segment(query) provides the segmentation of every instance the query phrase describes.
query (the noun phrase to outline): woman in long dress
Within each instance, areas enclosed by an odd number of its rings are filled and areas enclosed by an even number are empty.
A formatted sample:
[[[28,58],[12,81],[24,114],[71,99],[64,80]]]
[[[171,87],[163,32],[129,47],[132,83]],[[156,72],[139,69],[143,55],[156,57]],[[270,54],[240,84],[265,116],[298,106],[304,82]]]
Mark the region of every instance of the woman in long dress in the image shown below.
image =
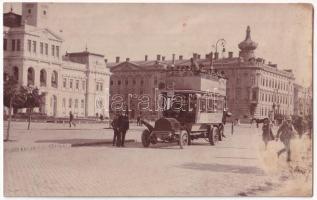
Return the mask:
[[[268,118],[265,118],[263,121],[262,132],[263,130],[262,134],[262,138],[264,142],[265,146],[265,151],[267,148],[268,142],[275,139],[274,138],[272,131],[272,124]]]

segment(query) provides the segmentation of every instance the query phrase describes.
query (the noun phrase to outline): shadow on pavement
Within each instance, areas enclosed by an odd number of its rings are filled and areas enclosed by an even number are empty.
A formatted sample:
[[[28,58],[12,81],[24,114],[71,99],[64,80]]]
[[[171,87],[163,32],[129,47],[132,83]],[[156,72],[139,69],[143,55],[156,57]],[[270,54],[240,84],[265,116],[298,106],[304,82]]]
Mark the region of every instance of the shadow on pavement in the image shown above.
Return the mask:
[[[231,173],[246,174],[265,175],[264,171],[259,168],[250,166],[249,166],[229,165],[213,163],[212,164],[198,163],[186,163],[178,167],[182,168],[196,170],[210,171],[213,172]]]
[[[122,148],[134,148],[151,149],[164,149],[177,150],[181,149],[179,147],[176,143],[163,143],[151,144],[148,148],[142,146],[144,145],[140,142],[127,142],[126,140],[125,145],[126,146]],[[112,142],[111,144],[101,145],[95,145],[98,146],[104,146],[108,147],[115,148],[115,146],[112,146]],[[117,148],[121,148],[123,147],[119,147]]]
[[[78,138],[80,139],[75,138],[73,139],[63,139],[47,140],[38,140],[34,142],[39,143],[50,143],[67,144],[86,144],[103,143],[112,143],[112,140],[106,139],[84,139]]]

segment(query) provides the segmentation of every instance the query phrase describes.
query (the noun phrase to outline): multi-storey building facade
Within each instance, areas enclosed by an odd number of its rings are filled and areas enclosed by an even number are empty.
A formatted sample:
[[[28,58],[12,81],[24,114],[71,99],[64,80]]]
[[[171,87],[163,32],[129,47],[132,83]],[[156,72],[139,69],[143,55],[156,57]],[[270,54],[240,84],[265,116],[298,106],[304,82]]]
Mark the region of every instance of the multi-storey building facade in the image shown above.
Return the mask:
[[[258,45],[258,44],[251,40],[251,34],[250,27],[248,27],[246,33],[246,39],[239,44],[239,57],[234,58],[230,52],[228,58],[218,59],[214,59],[213,67],[224,72],[228,78],[227,88],[228,102],[228,107],[233,113],[235,117],[241,119],[253,117],[259,118],[268,117],[274,117],[274,114],[288,115],[292,115],[294,102],[293,86],[295,78],[291,70],[279,70],[276,64],[266,63],[263,58],[256,58],[254,52]]]
[[[294,84],[294,115],[300,115],[305,116],[312,115],[312,105],[313,101],[312,96],[312,88],[311,86],[306,88],[298,84]]]
[[[143,92],[150,94],[151,101],[155,102],[154,90],[159,87],[159,82],[165,85],[165,73],[168,68],[176,68],[186,70],[195,67],[204,70],[213,70],[220,74],[224,74],[227,78],[227,105],[229,109],[233,114],[233,118],[245,119],[270,117],[274,118],[274,114],[289,115],[293,115],[294,96],[293,92],[294,76],[291,70],[282,70],[278,69],[276,64],[266,63],[264,59],[255,57],[255,50],[259,44],[252,41],[250,28],[248,27],[246,33],[246,39],[239,44],[240,52],[238,57],[233,57],[233,53],[229,52],[228,57],[224,58],[219,58],[219,53],[208,53],[205,58],[201,58],[200,54],[194,53],[192,59],[183,59],[183,55],[176,59],[174,54],[171,60],[166,60],[158,54],[156,60],[149,61],[146,55],[144,61],[131,61],[128,59],[124,62],[120,62],[118,57],[116,63],[108,63],[113,75],[111,78],[110,92],[111,96],[122,93],[127,94],[138,89]],[[142,91],[135,83],[143,83],[146,90]]]
[[[109,70],[106,66],[103,56],[85,51],[77,53],[69,53],[62,57],[63,47],[63,39],[47,27],[47,20],[49,16],[49,6],[45,3],[22,3],[22,16],[11,12],[4,14],[4,72],[9,75],[13,76],[21,85],[26,85],[38,87],[41,93],[45,94],[42,105],[38,111],[51,116],[59,117],[68,116],[71,110],[77,117],[85,117],[94,116],[101,114],[107,117],[109,104],[108,100],[109,94],[109,88],[110,74]]]

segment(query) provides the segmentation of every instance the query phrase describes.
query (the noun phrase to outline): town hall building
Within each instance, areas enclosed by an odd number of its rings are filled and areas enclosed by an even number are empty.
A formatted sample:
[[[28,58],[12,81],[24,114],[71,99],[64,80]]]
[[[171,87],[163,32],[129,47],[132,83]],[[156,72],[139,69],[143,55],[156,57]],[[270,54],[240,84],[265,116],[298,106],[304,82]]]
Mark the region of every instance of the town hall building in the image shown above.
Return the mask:
[[[103,55],[90,52],[87,49],[81,52],[76,52],[63,54],[63,39],[49,28],[47,21],[50,15],[49,3],[22,3],[22,15],[17,14],[12,11],[4,14],[4,37],[3,41],[4,57],[4,73],[13,77],[19,84],[27,86],[33,86],[39,88],[40,92],[45,94],[43,105],[36,111],[46,114],[47,116],[62,117],[69,116],[70,110],[77,117],[90,117],[98,115],[109,116],[109,89],[110,73],[106,65]]]

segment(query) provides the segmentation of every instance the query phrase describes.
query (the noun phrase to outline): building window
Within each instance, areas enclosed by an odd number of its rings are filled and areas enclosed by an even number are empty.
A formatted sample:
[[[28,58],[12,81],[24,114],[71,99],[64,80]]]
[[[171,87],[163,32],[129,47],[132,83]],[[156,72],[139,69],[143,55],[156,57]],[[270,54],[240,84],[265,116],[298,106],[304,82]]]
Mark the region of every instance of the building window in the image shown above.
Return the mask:
[[[13,77],[15,81],[18,81],[19,79],[19,71],[18,67],[15,66],[13,69]]]
[[[76,89],[79,89],[79,80],[76,80]]]
[[[78,108],[78,99],[75,99],[75,108]]]
[[[133,80],[133,85],[137,84],[136,83],[136,80]]]
[[[40,54],[43,54],[44,51],[44,47],[43,42],[40,42]]]
[[[28,51],[31,52],[31,40],[28,40]]]
[[[10,42],[12,42],[11,45],[12,43],[11,50],[14,51],[15,51],[15,40],[14,39]]]
[[[110,85],[113,85],[113,80],[111,80],[110,83]]]
[[[70,97],[69,102],[69,108],[72,108],[72,99]]]
[[[72,90],[73,86],[73,79],[70,79],[70,87]]]
[[[21,49],[21,40],[19,39],[17,39],[17,51],[20,51]]]
[[[128,80],[125,80],[125,84],[128,85]]]
[[[28,70],[28,74],[27,78],[28,76],[27,84],[30,85],[34,85],[34,80],[35,76],[34,78],[34,72],[33,68],[30,67]]]
[[[67,79],[65,78],[63,78],[63,87],[66,88],[67,84]]]
[[[52,55],[54,58],[55,54],[55,46],[54,45],[50,46],[52,47],[51,51],[52,49]]]
[[[57,86],[58,80],[58,75],[56,71],[53,71],[51,79],[51,85],[52,87],[57,88],[58,84]]]
[[[33,52],[36,53],[36,41],[33,41]]]
[[[66,100],[67,99],[63,98],[62,105],[63,108],[66,108]]]
[[[84,100],[82,98],[81,103],[81,108],[84,108]]]
[[[4,39],[3,44],[3,50],[7,50],[7,39]]]
[[[49,44],[45,43],[45,55],[48,55],[48,45]]]
[[[253,91],[252,96],[252,100],[255,101],[256,101],[257,97],[257,92],[255,91]]]
[[[99,83],[96,83],[96,91],[99,91]]]
[[[86,85],[86,82],[84,81],[82,81],[82,88],[85,92]]]
[[[43,15],[46,15],[46,10],[43,10]]]
[[[31,9],[28,9],[28,13],[31,14]]]
[[[141,79],[140,84],[143,85],[144,83],[143,79],[142,81]]]
[[[118,81],[118,85],[121,85],[121,81],[119,79]]]
[[[103,83],[100,83],[100,91],[103,91]]]
[[[59,59],[59,46],[56,46],[56,55]]]
[[[47,78],[46,79],[47,75],[46,77],[46,72],[43,68],[40,72],[40,86],[46,86],[46,82]]]

